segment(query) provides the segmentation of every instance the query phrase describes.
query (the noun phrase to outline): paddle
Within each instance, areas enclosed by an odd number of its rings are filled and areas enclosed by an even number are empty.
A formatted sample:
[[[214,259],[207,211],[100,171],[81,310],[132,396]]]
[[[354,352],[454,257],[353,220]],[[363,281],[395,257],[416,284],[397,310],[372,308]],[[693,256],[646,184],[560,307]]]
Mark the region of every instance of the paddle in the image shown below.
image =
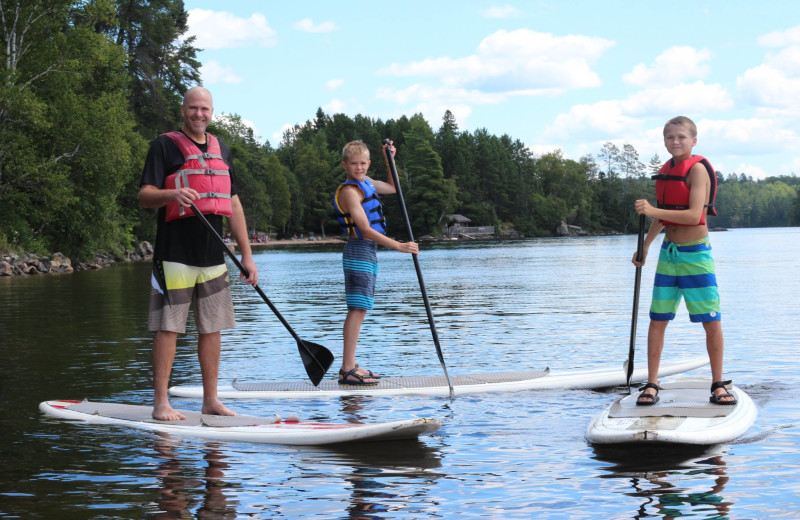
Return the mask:
[[[634,368],[634,357],[635,341],[638,313],[640,287],[642,266],[636,266],[631,330],[628,359],[625,365],[627,386],[629,394],[631,393],[630,383]],[[641,214],[639,218],[639,224],[637,245],[636,258],[637,262],[641,262],[643,257],[644,227],[645,229],[645,215]]]
[[[417,255],[412,253],[412,256],[418,279],[435,347],[448,384],[451,402],[454,398],[454,390],[447,369],[440,345],[436,328]],[[395,163],[392,155],[387,146],[385,153],[390,169],[396,192],[409,239],[412,243],[414,239],[412,228],[404,201]],[[387,145],[391,144],[390,139],[384,139],[383,143]]]
[[[324,346],[301,339],[257,284],[253,287],[297,342],[299,352],[307,374],[314,386],[318,386],[334,359],[332,353]],[[190,203],[191,209],[207,229],[211,233],[245,278],[249,277],[249,273],[236,256],[228,247],[222,238],[194,204]]]

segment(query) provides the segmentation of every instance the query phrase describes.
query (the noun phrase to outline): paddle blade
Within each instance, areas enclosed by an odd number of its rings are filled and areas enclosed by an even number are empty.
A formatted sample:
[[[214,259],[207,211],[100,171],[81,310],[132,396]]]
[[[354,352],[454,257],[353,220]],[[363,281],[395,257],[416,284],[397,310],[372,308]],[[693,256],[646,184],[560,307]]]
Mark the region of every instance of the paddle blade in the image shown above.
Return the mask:
[[[333,354],[324,346],[301,339],[298,343],[298,349],[304,366],[309,378],[314,386],[318,386],[333,362],[334,358]]]

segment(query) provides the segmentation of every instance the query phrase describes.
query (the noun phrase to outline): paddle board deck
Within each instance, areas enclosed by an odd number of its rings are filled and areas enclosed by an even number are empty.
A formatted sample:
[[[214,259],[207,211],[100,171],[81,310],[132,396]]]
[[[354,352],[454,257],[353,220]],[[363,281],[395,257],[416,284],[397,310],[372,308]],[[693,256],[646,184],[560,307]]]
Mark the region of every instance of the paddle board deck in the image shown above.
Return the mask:
[[[180,421],[158,421],[151,418],[152,407],[113,403],[61,400],[40,402],[39,409],[48,416],[87,423],[118,425],[138,429],[220,441],[230,441],[292,445],[317,445],[346,443],[362,441],[378,441],[410,439],[438,430],[442,425],[437,419],[419,418],[386,423],[367,424],[359,423],[323,423],[298,421],[295,417],[283,420],[279,417],[261,417],[240,415],[231,417],[202,414],[198,412],[179,410],[187,419]]]
[[[435,396],[449,396],[449,388],[444,376],[381,378],[379,384],[370,386],[348,385],[339,385],[336,380],[323,381],[316,387],[308,381],[276,382],[244,382],[236,380],[226,385],[218,385],[218,396],[223,399],[250,398],[298,398],[315,397],[416,395]],[[543,370],[451,376],[455,395],[495,392],[510,392],[528,390],[577,389],[591,389],[612,387],[626,384],[626,373],[624,369],[603,368],[575,370],[556,373],[547,368]],[[659,375],[663,377],[689,371],[708,364],[707,357],[699,357],[661,366]],[[202,386],[180,385],[169,388],[170,395],[181,397],[203,397]],[[634,371],[631,381],[641,381],[647,379],[647,368],[643,367]]]
[[[618,399],[591,422],[587,430],[587,437],[590,442],[597,444],[636,443],[672,443],[706,445],[728,442],[743,434],[756,420],[757,409],[751,398],[742,390],[732,385],[730,391],[739,402],[735,405],[718,405],[709,402],[711,382],[694,380],[663,384],[659,396],[659,401],[652,406],[636,406],[639,391]]]

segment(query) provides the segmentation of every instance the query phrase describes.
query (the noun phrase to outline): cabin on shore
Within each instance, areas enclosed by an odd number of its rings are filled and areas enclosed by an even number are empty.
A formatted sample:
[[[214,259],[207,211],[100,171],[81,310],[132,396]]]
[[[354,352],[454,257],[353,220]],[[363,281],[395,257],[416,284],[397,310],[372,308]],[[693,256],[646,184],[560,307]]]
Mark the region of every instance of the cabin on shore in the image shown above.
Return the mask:
[[[444,231],[448,238],[464,238],[469,239],[494,237],[495,231],[494,226],[471,226],[472,220],[463,215],[457,214],[451,214],[447,216],[447,223]]]

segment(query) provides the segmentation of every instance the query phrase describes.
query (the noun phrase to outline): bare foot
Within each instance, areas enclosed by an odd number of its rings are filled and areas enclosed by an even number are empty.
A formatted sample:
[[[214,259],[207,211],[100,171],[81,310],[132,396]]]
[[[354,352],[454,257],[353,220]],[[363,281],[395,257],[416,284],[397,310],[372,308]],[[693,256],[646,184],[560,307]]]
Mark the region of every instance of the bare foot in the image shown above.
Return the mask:
[[[178,421],[187,419],[185,416],[174,409],[168,403],[163,405],[154,405],[152,415],[153,419],[163,421]]]
[[[239,415],[237,413],[231,410],[226,407],[218,400],[207,404],[205,402],[202,408],[202,413],[208,415],[233,416]]]

